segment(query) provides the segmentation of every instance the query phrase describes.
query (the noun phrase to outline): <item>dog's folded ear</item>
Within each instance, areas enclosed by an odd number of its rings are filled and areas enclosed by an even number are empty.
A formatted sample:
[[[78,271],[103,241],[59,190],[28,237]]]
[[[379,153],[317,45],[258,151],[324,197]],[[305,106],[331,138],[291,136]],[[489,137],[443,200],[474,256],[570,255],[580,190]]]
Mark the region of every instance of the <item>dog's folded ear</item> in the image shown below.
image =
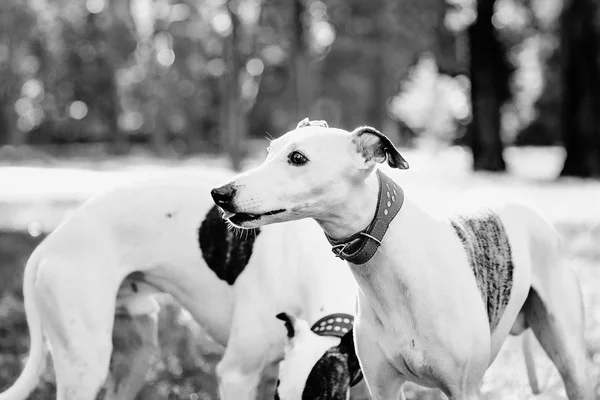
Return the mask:
[[[350,329],[342,338],[339,347],[341,353],[347,355],[347,360],[348,368],[350,376],[350,385],[354,386],[360,382],[363,378],[363,376],[358,359],[355,348],[353,334],[353,329]]]
[[[364,157],[366,161],[373,161],[378,163],[382,163],[387,160],[389,166],[393,168],[402,169],[408,169],[409,165],[393,144],[390,139],[380,132],[372,127],[365,126],[355,129],[352,133],[352,140],[356,147],[357,151]]]
[[[277,314],[276,317],[277,318],[283,321],[287,330],[287,335],[290,339],[294,337],[295,336],[294,317],[291,316],[284,312]]]

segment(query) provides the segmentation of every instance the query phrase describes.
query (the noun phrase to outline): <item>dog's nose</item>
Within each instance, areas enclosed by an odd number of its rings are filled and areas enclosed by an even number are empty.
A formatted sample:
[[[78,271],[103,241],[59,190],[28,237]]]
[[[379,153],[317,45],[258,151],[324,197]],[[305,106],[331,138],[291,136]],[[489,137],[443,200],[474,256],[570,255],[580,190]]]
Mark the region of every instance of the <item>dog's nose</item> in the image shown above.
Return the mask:
[[[231,184],[228,184],[211,190],[211,195],[216,205],[217,205],[223,208],[227,208],[230,204],[235,196],[236,190]]]

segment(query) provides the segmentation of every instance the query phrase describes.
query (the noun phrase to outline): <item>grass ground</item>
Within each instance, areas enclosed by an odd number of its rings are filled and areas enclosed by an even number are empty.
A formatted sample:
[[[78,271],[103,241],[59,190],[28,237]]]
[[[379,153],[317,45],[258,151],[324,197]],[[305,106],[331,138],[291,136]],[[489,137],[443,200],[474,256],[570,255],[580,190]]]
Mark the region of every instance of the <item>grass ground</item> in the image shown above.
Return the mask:
[[[407,194],[433,213],[444,213],[465,202],[476,199],[486,201],[500,197],[517,199],[530,204],[553,222],[564,237],[569,251],[570,262],[580,275],[585,299],[587,322],[586,333],[595,374],[600,372],[600,245],[600,182],[572,179],[557,181],[553,178],[559,171],[563,155],[560,149],[509,149],[506,153],[510,173],[503,175],[470,173],[468,155],[460,149],[453,148],[436,153],[409,151],[405,155],[411,166],[402,183]],[[222,159],[190,159],[183,162],[162,161],[131,157],[94,163],[84,160],[62,161],[46,168],[19,166],[0,167],[0,233],[0,366],[0,389],[12,383],[19,372],[28,344],[20,293],[21,272],[26,259],[45,231],[49,231],[84,199],[115,185],[164,173],[177,169],[190,169],[226,176],[230,173]],[[163,352],[156,360],[155,370],[148,378],[149,382],[140,398],[147,399],[159,398],[204,399],[215,398],[213,372],[220,350],[198,332],[172,307],[163,312],[162,336]],[[519,338],[509,338],[485,379],[482,387],[483,399],[566,399],[558,374],[538,346],[536,350],[537,370],[545,392],[539,396],[532,396],[527,381]],[[443,399],[438,392],[409,386],[406,393],[409,399]],[[52,399],[52,383],[44,383],[33,398],[41,400]]]

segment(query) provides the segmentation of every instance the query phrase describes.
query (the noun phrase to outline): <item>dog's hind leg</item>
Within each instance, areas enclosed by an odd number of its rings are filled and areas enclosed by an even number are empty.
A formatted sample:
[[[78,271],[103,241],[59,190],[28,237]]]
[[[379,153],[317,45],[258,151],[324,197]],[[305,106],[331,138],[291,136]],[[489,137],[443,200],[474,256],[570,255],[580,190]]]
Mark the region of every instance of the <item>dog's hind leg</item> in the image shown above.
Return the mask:
[[[274,316],[277,312],[261,310],[259,304],[265,302],[252,297],[243,302],[239,301],[234,312],[230,334],[224,355],[222,359],[217,366],[216,372],[219,382],[220,398],[224,400],[252,400],[257,398],[257,390],[262,378],[265,367],[274,362],[278,362],[280,358],[279,349],[283,349],[283,340],[285,336],[283,326]],[[273,315],[272,319],[267,317]]]
[[[119,282],[109,282],[104,265],[92,266],[75,265],[63,260],[46,261],[39,266],[36,288],[36,301],[41,312],[46,316],[44,327],[52,354],[57,386],[57,400],[94,400],[107,377],[112,349],[112,331],[114,319],[115,299]]]
[[[536,291],[532,288],[524,306],[524,310],[528,323],[535,334],[542,347],[556,366],[563,379],[568,398],[572,400],[593,400],[593,395],[588,373],[589,367],[585,346],[583,312],[581,296],[574,272],[572,276],[563,277],[560,281],[562,287],[554,287],[550,288],[551,295],[561,297],[553,301],[552,308],[547,307]],[[569,290],[564,290],[565,286]]]
[[[152,356],[159,354],[158,331],[158,317],[157,312],[145,314],[133,315],[124,310],[117,312],[113,334],[113,352],[111,362],[111,369],[104,400],[127,400],[134,399],[142,388],[145,382],[146,375],[152,364]]]

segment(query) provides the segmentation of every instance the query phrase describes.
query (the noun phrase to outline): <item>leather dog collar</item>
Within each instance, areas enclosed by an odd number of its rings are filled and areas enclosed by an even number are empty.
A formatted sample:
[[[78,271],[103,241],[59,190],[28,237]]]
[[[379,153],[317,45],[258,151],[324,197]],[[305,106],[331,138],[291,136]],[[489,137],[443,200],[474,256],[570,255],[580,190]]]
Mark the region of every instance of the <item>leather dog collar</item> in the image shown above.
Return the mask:
[[[348,262],[359,265],[367,262],[371,259],[378,249],[390,223],[400,210],[404,202],[404,192],[391,178],[379,170],[377,170],[377,174],[379,182],[379,188],[378,203],[374,219],[366,229],[341,240],[335,240],[326,234],[327,239],[332,246],[333,253],[338,257]]]
[[[337,313],[324,316],[313,324],[311,330],[318,335],[323,336],[333,336],[341,338],[353,328],[354,317],[352,315],[341,313]]]

